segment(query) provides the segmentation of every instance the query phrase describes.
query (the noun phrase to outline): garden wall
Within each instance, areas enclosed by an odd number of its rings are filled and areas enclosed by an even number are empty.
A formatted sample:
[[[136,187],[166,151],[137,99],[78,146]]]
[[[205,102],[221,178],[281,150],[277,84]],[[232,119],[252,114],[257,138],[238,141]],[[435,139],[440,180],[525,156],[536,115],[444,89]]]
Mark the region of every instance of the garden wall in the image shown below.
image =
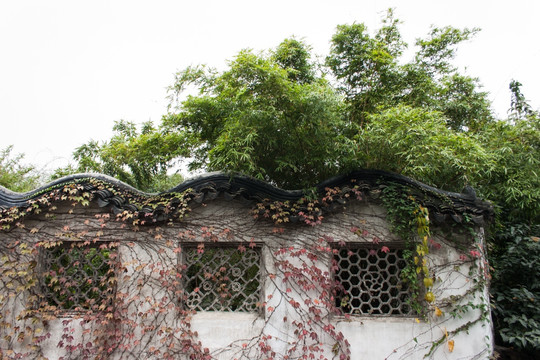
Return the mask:
[[[490,206],[469,194],[445,193],[402,177],[380,172],[359,172],[321,184],[317,189],[318,197],[283,191],[250,179],[211,175],[187,182],[168,193],[157,195],[143,194],[107,177],[86,175],[62,180],[36,192],[22,195],[0,189],[1,218],[0,349],[2,358],[66,358],[275,359],[311,358],[344,359],[488,359],[492,352],[492,332],[487,291],[488,275],[483,246],[483,226],[493,213]]]

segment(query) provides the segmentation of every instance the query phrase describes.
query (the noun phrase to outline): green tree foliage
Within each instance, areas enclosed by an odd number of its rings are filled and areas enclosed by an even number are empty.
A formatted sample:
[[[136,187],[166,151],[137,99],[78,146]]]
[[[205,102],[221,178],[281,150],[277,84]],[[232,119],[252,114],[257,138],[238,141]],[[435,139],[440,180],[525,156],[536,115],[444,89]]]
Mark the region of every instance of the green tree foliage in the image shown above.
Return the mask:
[[[310,48],[303,43],[295,39],[286,39],[272,52],[271,59],[276,62],[279,66],[287,71],[289,79],[294,82],[303,84],[306,83],[312,83],[315,79],[314,65],[310,61]]]
[[[361,167],[386,170],[402,174],[451,191],[461,191],[466,185],[474,184],[488,176],[494,171],[495,157],[493,153],[489,151],[477,135],[455,131],[447,126],[446,118],[442,112],[400,105],[368,116],[367,123],[354,137],[354,141],[357,146],[357,162]]]
[[[527,117],[539,117],[538,112],[534,111],[531,107],[523,94],[522,95],[521,88],[522,84],[518,81],[512,80],[509,85],[509,88],[512,94],[511,99],[511,105],[509,111],[509,119],[521,119]]]
[[[134,123],[122,121],[115,122],[113,129],[113,135],[111,139],[101,144],[92,140],[76,149],[72,155],[77,162],[76,166],[71,165],[65,168],[56,170],[52,177],[53,178],[79,172],[94,172],[106,174],[117,178],[141,190],[153,192],[169,189],[181,182],[182,178],[179,174],[171,175],[166,174],[173,164],[173,159],[184,151],[182,140],[175,134],[164,134],[157,131],[150,122],[144,123],[139,133]]]
[[[310,61],[308,47],[297,39],[287,39],[269,54],[257,54],[249,50],[241,51],[229,65],[228,70],[219,73],[205,67],[189,68],[179,73],[172,89],[177,99],[188,86],[197,86],[198,96],[189,96],[164,118],[162,132],[167,133],[176,133],[183,137],[192,157],[190,168],[241,172],[286,188],[307,187],[338,172],[341,166],[340,159],[347,159],[347,154],[350,150],[350,140],[343,135],[348,129],[341,115],[341,99],[325,79],[316,75],[314,67]]]
[[[540,299],[540,275],[539,271],[540,251],[540,178],[537,173],[540,166],[540,117],[537,111],[533,111],[520,90],[521,83],[513,81],[509,84],[512,95],[508,120],[491,123],[485,130],[482,135],[491,152],[496,156],[496,169],[492,175],[483,182],[479,182],[477,186],[487,198],[492,199],[499,208],[498,225],[489,240],[491,249],[490,261],[494,269],[491,291],[493,304],[493,313],[497,342],[509,345],[538,356],[540,349],[540,309],[537,304]]]
[[[399,30],[399,21],[393,17],[393,12],[389,11],[387,16],[383,21],[383,25],[372,37],[364,24],[340,25],[332,39],[331,50],[326,62],[338,80],[338,87],[344,94],[351,120],[363,126],[371,113],[398,105],[426,108],[439,111],[445,115],[448,126],[455,130],[476,130],[492,119],[487,93],[479,91],[477,79],[462,75],[451,64],[458,44],[471,38],[479,30],[475,29],[460,30],[451,27],[433,28],[427,38],[416,40],[417,51],[412,61],[406,62],[402,59],[403,52],[407,45],[402,39]]]
[[[13,146],[11,145],[3,149],[0,149],[0,185],[16,192],[22,192],[31,190],[37,187],[40,183],[41,176],[33,165],[26,165],[22,163],[24,156],[23,154],[12,154]]]
[[[495,240],[498,245],[491,253],[491,260],[494,267],[491,291],[493,300],[493,315],[498,341],[529,351],[540,350],[540,312],[538,308],[540,297],[540,226],[516,225],[511,225],[498,233]]]
[[[102,145],[91,142],[77,149],[75,155],[79,169],[105,172],[137,186],[148,186],[150,179],[177,159],[183,159],[189,163],[189,169],[219,170],[244,173],[286,188],[306,188],[333,175],[361,167],[377,167],[410,175],[433,185],[455,190],[472,182],[476,176],[491,171],[494,163],[481,140],[474,133],[493,120],[485,93],[481,92],[475,79],[461,75],[451,64],[458,44],[470,38],[477,30],[445,28],[434,28],[426,39],[416,40],[417,51],[412,61],[404,64],[402,56],[407,45],[401,38],[398,21],[390,10],[380,29],[372,36],[363,24],[341,25],[332,39],[331,53],[324,64],[312,61],[310,47],[295,38],[284,40],[277,48],[263,54],[246,49],[237,55],[222,73],[202,65],[189,67],[178,73],[170,89],[171,107],[159,128],[139,134],[124,123],[117,124],[116,133],[110,141]],[[318,70],[327,65],[336,83],[328,81]]]
[[[398,28],[399,21],[393,19],[391,14],[384,21],[383,26],[374,37],[370,36],[367,28],[364,24],[342,25],[338,26],[337,33],[333,36],[330,55],[327,59],[327,64],[334,74],[338,81],[338,87],[344,94],[348,108],[350,119],[362,126],[365,121],[365,117],[380,107],[386,108],[398,103],[397,95],[402,92],[404,87],[398,59],[407,45],[402,40]]]
[[[505,221],[530,223],[540,223],[540,179],[539,175],[540,163],[540,117],[531,116],[527,118],[493,122],[489,124],[481,135],[486,148],[495,158],[494,170],[488,177],[476,179],[475,185],[484,197],[493,201],[500,207],[501,217]]]

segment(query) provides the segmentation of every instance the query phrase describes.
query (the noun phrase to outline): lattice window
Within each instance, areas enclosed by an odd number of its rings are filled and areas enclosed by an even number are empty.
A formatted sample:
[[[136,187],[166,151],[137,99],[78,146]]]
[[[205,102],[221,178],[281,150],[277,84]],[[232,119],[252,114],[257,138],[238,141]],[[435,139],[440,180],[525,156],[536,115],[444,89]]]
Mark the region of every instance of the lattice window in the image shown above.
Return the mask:
[[[42,270],[40,280],[43,298],[41,308],[58,309],[66,311],[94,311],[107,310],[112,304],[116,287],[116,279],[114,275],[113,261],[116,257],[116,248],[110,243],[106,242],[88,245],[84,245],[79,242],[72,242],[48,248],[44,245],[40,250],[40,266]]]
[[[413,315],[413,311],[408,303],[410,296],[408,286],[400,277],[400,273],[406,266],[402,249],[391,248],[386,252],[359,247],[353,247],[348,249],[342,248],[333,256],[338,268],[335,273],[335,278],[343,286],[336,300],[336,306],[346,313],[360,315],[377,315],[381,316],[396,315]]]
[[[261,284],[260,276],[261,262],[261,247],[249,248],[225,245],[219,246],[209,246],[205,247],[193,245],[191,246],[183,246],[184,280],[184,288],[186,295],[186,306],[197,311],[222,311],[253,312],[257,311],[260,302]]]

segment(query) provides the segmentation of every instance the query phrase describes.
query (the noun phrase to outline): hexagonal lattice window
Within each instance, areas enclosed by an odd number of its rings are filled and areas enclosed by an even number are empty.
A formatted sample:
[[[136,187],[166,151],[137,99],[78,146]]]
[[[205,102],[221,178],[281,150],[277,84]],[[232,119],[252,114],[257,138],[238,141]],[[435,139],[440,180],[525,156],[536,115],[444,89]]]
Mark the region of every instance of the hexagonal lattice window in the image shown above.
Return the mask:
[[[195,246],[183,246],[183,261],[184,268],[183,283],[186,296],[186,306],[197,311],[226,311],[253,312],[257,311],[260,300],[261,285],[260,274],[261,251],[260,247],[248,248],[226,245],[202,248]]]
[[[115,246],[108,242],[92,244],[84,244],[80,242],[68,242],[63,244],[50,247],[43,245],[40,250],[40,265],[41,271],[40,282],[43,299],[40,304],[40,308],[53,310],[57,309],[71,311],[105,310],[112,305],[116,287],[113,262],[117,255]]]
[[[413,311],[407,301],[410,295],[408,285],[400,279],[400,273],[406,266],[402,249],[391,248],[388,252],[376,251],[360,247],[339,249],[334,256],[334,261],[338,268],[335,273],[335,277],[342,287],[336,299],[336,305],[345,313],[360,315],[377,315],[381,316],[396,315],[413,315]]]

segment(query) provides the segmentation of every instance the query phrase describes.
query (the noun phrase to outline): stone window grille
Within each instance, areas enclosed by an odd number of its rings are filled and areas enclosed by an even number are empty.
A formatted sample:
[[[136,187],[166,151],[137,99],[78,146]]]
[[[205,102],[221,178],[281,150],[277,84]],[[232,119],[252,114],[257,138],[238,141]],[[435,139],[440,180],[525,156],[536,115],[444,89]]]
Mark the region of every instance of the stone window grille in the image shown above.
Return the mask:
[[[239,248],[238,244],[207,244],[203,246],[195,244],[182,245],[181,260],[183,267],[183,283],[185,298],[185,306],[196,311],[258,312],[259,308],[261,295],[261,250],[260,246],[252,247],[243,247]]]
[[[381,245],[375,249],[366,244],[350,244],[345,248],[341,248],[334,254],[335,268],[335,280],[342,285],[336,298],[336,306],[346,313],[353,315],[378,316],[414,316],[413,311],[409,303],[410,297],[409,287],[402,279],[400,273],[407,266],[403,256],[403,247],[399,245],[383,244],[389,250],[383,253]]]
[[[117,249],[108,242],[101,242],[93,244],[84,244],[80,242],[64,242],[63,244],[51,247],[45,245],[40,248],[39,256],[41,297],[40,308],[53,311],[60,310],[66,312],[96,311],[111,311],[116,290],[116,281],[113,262],[117,255]]]

